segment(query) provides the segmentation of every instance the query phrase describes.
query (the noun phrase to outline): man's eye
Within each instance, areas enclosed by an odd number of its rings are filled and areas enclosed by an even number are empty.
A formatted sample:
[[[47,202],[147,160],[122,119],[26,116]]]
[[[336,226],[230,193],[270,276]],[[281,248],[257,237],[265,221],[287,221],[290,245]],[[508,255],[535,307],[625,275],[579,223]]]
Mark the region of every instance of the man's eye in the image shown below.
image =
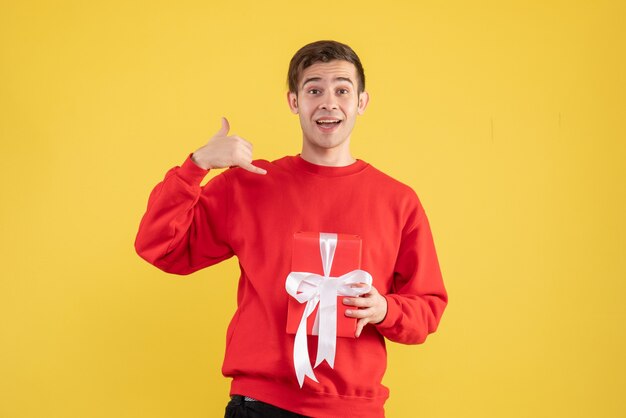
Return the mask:
[[[314,94],[320,93],[319,92],[319,90],[317,89],[311,89],[310,88],[309,93]]]
[[[343,95],[344,94],[348,94],[349,92],[349,90],[347,89],[339,89],[338,92]]]

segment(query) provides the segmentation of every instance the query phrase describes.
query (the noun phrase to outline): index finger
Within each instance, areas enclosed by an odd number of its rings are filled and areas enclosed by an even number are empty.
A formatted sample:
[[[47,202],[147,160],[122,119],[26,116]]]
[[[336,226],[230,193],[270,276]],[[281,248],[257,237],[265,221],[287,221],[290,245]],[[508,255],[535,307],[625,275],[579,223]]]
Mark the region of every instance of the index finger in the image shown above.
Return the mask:
[[[367,283],[359,282],[355,283],[350,284],[350,287],[354,288],[358,288],[367,287],[368,285]]]
[[[360,297],[356,297],[352,298],[344,298],[342,302],[346,305],[354,306],[360,308],[366,307],[370,307],[374,305],[374,301],[370,298]]]

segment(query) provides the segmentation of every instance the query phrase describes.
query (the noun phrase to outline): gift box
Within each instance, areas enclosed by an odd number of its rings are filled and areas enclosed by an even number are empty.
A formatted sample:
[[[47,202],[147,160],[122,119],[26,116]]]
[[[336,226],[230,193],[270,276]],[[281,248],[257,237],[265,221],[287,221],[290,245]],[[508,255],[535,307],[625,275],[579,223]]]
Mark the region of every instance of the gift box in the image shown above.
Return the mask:
[[[294,234],[293,239],[291,272],[304,272],[313,273],[324,276],[324,270],[321,252],[320,233],[308,232],[299,232]],[[362,243],[359,236],[347,234],[336,234],[337,238],[335,251],[332,260],[329,277],[324,277],[324,280],[332,280],[361,267],[361,257]],[[355,338],[357,319],[345,316],[345,311],[351,307],[343,304],[344,296],[337,296],[337,337],[346,337]],[[296,334],[300,322],[305,310],[306,303],[301,303],[289,296],[287,316],[287,333]],[[314,331],[314,324],[319,307],[316,307],[314,312],[307,319],[307,335],[318,335]]]

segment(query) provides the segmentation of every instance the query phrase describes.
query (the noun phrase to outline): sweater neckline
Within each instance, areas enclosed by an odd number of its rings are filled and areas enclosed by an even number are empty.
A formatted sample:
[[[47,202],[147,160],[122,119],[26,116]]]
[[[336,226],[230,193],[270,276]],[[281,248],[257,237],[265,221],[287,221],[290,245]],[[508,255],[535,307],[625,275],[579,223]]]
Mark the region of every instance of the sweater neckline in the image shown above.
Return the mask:
[[[337,177],[351,175],[362,171],[370,165],[362,160],[358,159],[353,163],[346,166],[328,166],[318,165],[307,161],[302,158],[300,153],[291,158],[291,160],[296,167],[304,171],[326,177]]]

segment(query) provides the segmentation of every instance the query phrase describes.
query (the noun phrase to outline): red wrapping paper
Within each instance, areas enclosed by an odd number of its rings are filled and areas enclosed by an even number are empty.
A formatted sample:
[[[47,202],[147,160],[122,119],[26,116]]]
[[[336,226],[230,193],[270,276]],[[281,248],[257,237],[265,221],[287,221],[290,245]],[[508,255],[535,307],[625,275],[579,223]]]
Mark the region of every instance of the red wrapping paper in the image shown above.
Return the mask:
[[[291,272],[310,272],[324,276],[320,247],[319,233],[311,232],[299,232],[294,234],[293,239],[292,261]],[[362,242],[358,235],[338,234],[338,239],[330,273],[330,277],[337,277],[361,267],[361,256]],[[346,337],[355,338],[356,325],[357,319],[345,316],[345,311],[350,308],[342,303],[344,296],[337,296],[337,337]],[[305,309],[306,303],[301,303],[289,296],[287,316],[287,333],[295,334]],[[317,306],[307,321],[307,335],[313,335],[313,326],[318,308]]]

